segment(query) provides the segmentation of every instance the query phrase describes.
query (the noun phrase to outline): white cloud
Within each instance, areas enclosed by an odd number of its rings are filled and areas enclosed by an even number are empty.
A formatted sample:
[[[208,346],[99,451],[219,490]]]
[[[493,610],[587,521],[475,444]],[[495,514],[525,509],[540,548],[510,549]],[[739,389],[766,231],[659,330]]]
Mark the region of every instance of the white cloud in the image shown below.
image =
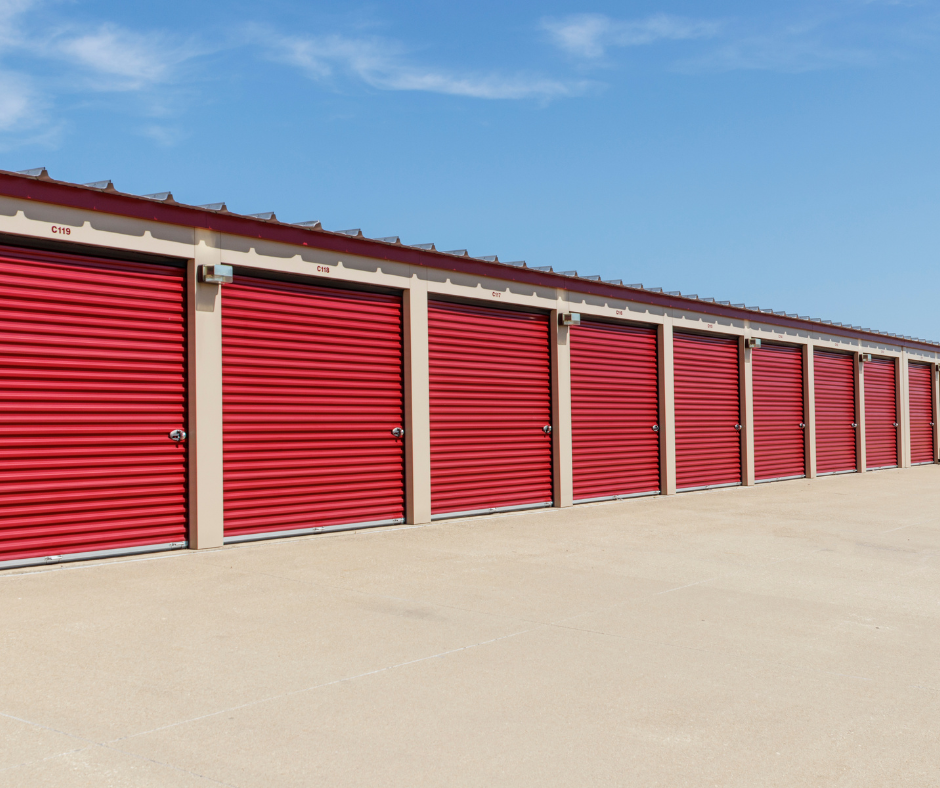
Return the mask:
[[[577,14],[558,19],[546,18],[541,21],[541,28],[548,32],[551,41],[557,46],[570,54],[587,59],[597,59],[602,57],[610,47],[625,47],[646,45],[665,40],[683,40],[710,37],[718,33],[721,26],[719,22],[695,20],[663,14],[658,14],[639,20],[616,20],[601,14]]]
[[[44,43],[44,51],[50,56],[70,61],[94,74],[108,78],[101,85],[107,89],[137,89],[147,85],[165,81],[169,78],[173,66],[191,57],[192,53],[185,48],[170,45],[159,36],[137,34],[113,25],[104,25],[93,31],[77,33],[71,31],[58,34]]]
[[[528,74],[471,73],[463,74],[408,62],[403,47],[396,42],[377,38],[351,38],[339,35],[307,38],[285,37],[254,29],[253,38],[265,40],[272,58],[301,68],[311,79],[323,81],[339,74],[351,75],[377,90],[420,91],[484,99],[547,99],[581,94],[590,87],[590,83],[564,81]]]
[[[685,59],[676,64],[676,70],[687,73],[704,71],[719,72],[737,70],[758,70],[785,73],[801,73],[841,67],[861,67],[871,65],[878,59],[872,51],[861,48],[842,47],[829,44],[818,38],[801,36],[784,33],[779,35],[747,37],[718,47],[713,51],[696,58]]]
[[[25,78],[19,74],[8,72],[0,72],[0,131],[9,131],[34,126],[40,109],[37,97]]]

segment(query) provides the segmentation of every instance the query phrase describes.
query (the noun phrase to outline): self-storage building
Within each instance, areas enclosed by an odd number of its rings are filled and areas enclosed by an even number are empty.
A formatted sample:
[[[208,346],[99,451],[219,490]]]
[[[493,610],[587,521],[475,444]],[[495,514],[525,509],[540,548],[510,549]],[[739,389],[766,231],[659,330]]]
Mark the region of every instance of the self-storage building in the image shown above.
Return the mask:
[[[470,515],[892,468],[938,462],[938,343],[790,314],[500,260],[322,228],[318,222],[284,223],[273,214],[234,215],[224,205],[182,206],[168,193],[140,196],[121,193],[109,182],[87,185],[59,182],[40,170],[0,174],[0,418],[4,439],[0,457],[0,568],[159,550],[217,547],[226,543]]]

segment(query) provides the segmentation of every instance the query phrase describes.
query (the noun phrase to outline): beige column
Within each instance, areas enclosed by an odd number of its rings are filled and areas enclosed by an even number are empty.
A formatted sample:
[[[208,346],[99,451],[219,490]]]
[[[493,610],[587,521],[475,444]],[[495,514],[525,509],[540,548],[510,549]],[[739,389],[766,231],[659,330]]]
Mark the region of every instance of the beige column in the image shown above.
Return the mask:
[[[740,415],[743,437],[741,442],[742,456],[742,481],[745,486],[755,485],[755,463],[753,382],[752,363],[752,350],[746,347],[746,339],[742,335],[739,340]]]
[[[431,522],[430,422],[429,383],[428,297],[426,273],[422,271],[411,277],[410,286],[403,294],[404,387],[405,407],[405,468],[406,490],[406,523],[421,524]]]
[[[910,424],[908,358],[906,350],[902,350],[901,356],[896,359],[895,367],[896,375],[896,412],[899,425],[898,432],[898,452],[899,466],[903,468],[911,468]]]
[[[859,353],[855,353],[855,379],[856,401],[856,421],[857,425],[856,432],[857,460],[857,471],[862,472],[866,471],[865,412],[864,387],[864,364],[860,361]]]
[[[658,386],[659,397],[660,455],[661,494],[671,495],[676,493],[676,465],[674,363],[673,328],[672,317],[666,316],[663,324],[659,327],[658,338],[659,375]]]
[[[577,327],[568,327],[560,325],[559,315],[567,310],[567,304],[563,301],[563,296],[559,295],[557,308],[551,312],[552,423],[553,451],[553,487],[554,507],[568,507],[573,505],[573,464],[572,441],[570,351],[569,337],[572,330],[577,331]]]
[[[815,393],[814,354],[814,345],[809,341],[803,348],[803,368],[804,420],[805,426],[804,433],[805,467],[808,478],[817,478],[816,461]]]
[[[932,390],[932,406],[933,438],[934,454],[933,458],[935,462],[940,461],[940,433],[940,364],[936,364],[932,366],[931,382]]]
[[[207,230],[195,229],[194,258],[189,261],[187,275],[188,299],[188,392],[189,422],[187,431],[189,479],[189,547],[195,549],[219,547],[223,544],[223,463],[222,358],[221,285],[198,282],[197,268],[200,264],[221,264],[221,235]]]

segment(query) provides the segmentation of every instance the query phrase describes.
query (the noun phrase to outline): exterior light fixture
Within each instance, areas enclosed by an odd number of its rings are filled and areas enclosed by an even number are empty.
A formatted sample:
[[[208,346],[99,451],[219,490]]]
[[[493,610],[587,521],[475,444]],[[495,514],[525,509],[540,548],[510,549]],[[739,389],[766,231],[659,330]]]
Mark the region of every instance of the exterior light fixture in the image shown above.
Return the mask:
[[[746,348],[759,349],[761,346],[761,339],[756,337],[748,337],[746,340]]]
[[[872,355],[869,353],[860,353],[859,356],[859,362],[861,363],[868,362],[872,362]]]
[[[580,313],[559,313],[559,324],[565,326],[580,326]]]
[[[233,282],[233,268],[229,265],[199,265],[199,278],[201,282],[220,284]]]

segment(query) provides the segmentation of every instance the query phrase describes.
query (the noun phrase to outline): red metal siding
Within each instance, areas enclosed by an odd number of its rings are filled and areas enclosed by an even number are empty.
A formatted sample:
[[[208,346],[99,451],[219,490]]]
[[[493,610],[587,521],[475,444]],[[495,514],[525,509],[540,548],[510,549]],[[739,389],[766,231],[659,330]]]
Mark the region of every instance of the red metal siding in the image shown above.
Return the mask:
[[[855,361],[852,355],[815,350],[814,355],[814,367],[816,458],[817,474],[833,473],[857,470],[856,439],[856,429],[852,426],[856,419],[855,388]]]
[[[571,383],[574,499],[580,500],[659,491],[659,434],[652,429],[658,422],[657,329],[623,326],[586,321],[569,332]]]
[[[911,460],[913,464],[934,462],[937,458],[934,443],[934,427],[935,415],[933,411],[932,380],[933,369],[930,365],[910,362],[908,366],[909,378],[910,426],[911,436]]]
[[[895,364],[893,359],[875,359],[864,364],[865,424],[866,468],[871,469],[898,466],[898,425]]]
[[[392,429],[403,426],[403,402],[401,300],[397,297],[236,276],[234,283],[222,286],[225,537],[229,539],[255,534],[344,525],[400,521],[404,514],[403,439],[392,436]]]
[[[0,561],[181,542],[186,541],[186,446],[169,440],[169,431],[186,428],[184,271],[173,267],[106,261],[63,254],[0,248],[0,356],[0,430],[4,441],[0,454]]]
[[[741,483],[741,430],[734,429],[740,422],[739,346],[736,338],[707,337],[676,332],[674,336],[674,354],[677,488],[682,489]]]
[[[429,330],[432,515],[552,502],[552,439],[542,428],[551,424],[549,330],[548,316],[441,302],[429,303]]]
[[[803,396],[803,357],[801,349],[782,346],[765,346],[751,350],[751,356],[754,411],[755,479],[762,480],[785,478],[805,475],[805,426],[801,427],[805,419]]]

